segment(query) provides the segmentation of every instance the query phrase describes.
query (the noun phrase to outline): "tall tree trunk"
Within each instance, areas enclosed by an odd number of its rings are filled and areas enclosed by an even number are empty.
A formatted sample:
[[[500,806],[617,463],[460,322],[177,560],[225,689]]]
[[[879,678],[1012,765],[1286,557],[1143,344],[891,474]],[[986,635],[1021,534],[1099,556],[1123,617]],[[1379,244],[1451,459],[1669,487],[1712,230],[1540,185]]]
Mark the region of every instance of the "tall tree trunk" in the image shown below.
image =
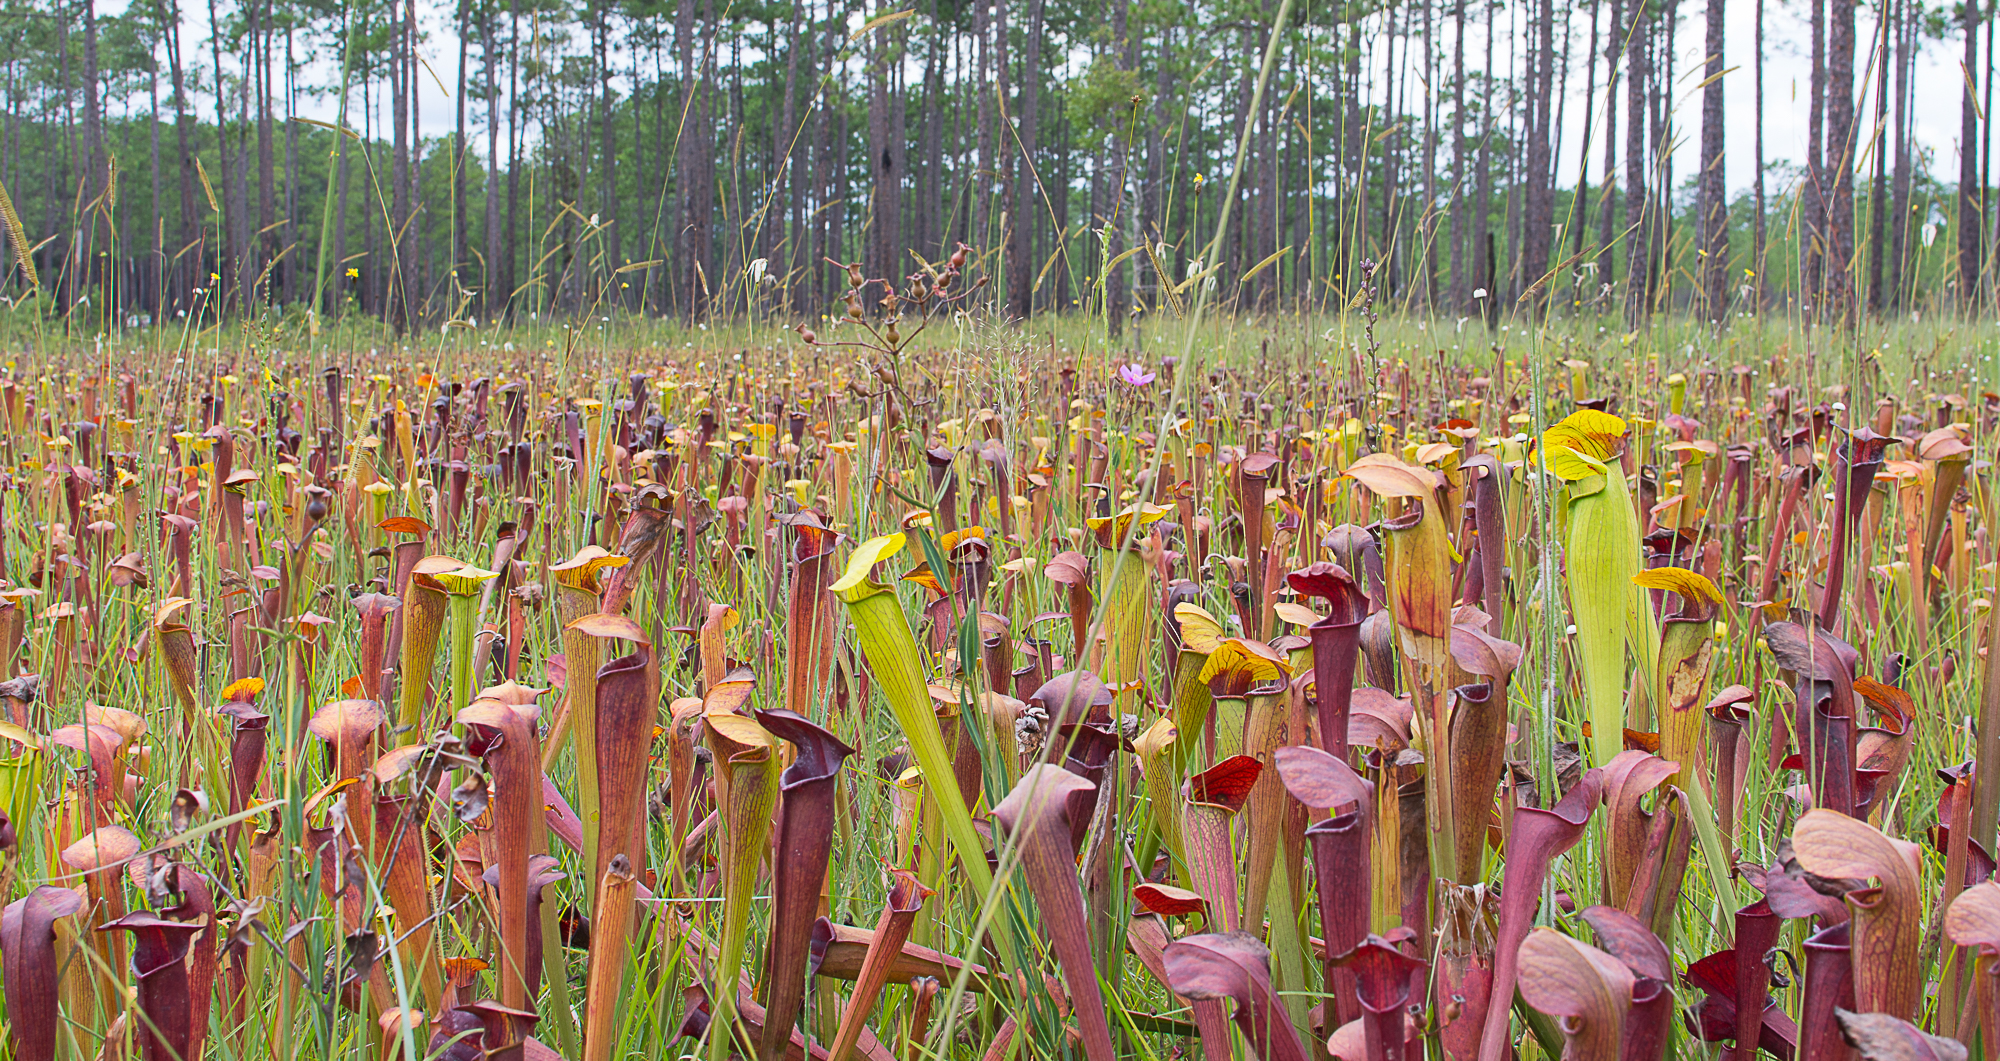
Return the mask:
[[[1707,0],[1705,50],[1707,57],[1702,105],[1701,176],[1700,175],[1702,270],[1706,317],[1719,326],[1726,312],[1729,258],[1728,209],[1723,163],[1725,142],[1724,89],[1725,0]]]
[[[177,0],[155,0],[162,19],[167,49],[175,119],[176,147],[179,157],[180,227],[174,255],[176,277],[184,278],[205,260],[205,254],[193,253],[192,263],[183,251],[200,239],[202,227],[197,220],[195,189],[197,181],[194,144],[195,122],[189,112],[179,28],[181,19]],[[184,298],[187,285],[183,279],[173,284],[175,300]]]
[[[894,81],[894,68],[901,58],[898,36],[879,31],[871,36],[868,119],[871,180],[869,253],[864,258],[864,268],[871,277],[880,277],[893,291],[902,253],[901,212],[901,190],[906,148],[894,130],[896,113],[900,108]]]
[[[99,87],[98,51],[99,35],[94,0],[82,0],[84,28],[82,84],[84,102],[82,171],[84,175],[83,203],[88,207],[107,191],[108,159],[103,141],[102,108]],[[93,209],[86,228],[86,237],[80,250],[85,283],[89,283],[89,272],[98,248],[111,246],[111,232],[98,222],[109,209]]]
[[[131,301],[134,306],[144,305],[152,319],[158,320],[164,317],[164,304],[160,301],[164,288],[165,240],[163,204],[163,175],[161,163],[161,115],[159,93],[159,65],[157,57],[149,47],[147,57],[147,72],[149,103],[148,131],[149,135],[150,191],[152,225],[150,253],[145,278],[151,289],[149,298]]]
[[[405,54],[408,66],[405,76],[405,88],[409,93],[408,109],[410,162],[409,169],[410,222],[399,240],[399,256],[404,263],[404,294],[413,319],[419,321],[428,308],[421,296],[433,289],[429,264],[429,241],[423,238],[427,213],[421,177],[423,154],[420,107],[421,58],[418,49],[420,29],[415,0],[406,0],[404,22],[407,39]],[[410,279],[415,281],[416,293],[410,291]]]
[[[1620,189],[1616,163],[1618,136],[1620,61],[1626,47],[1623,0],[1613,0],[1605,49],[1606,87],[1603,108],[1605,123],[1603,158],[1603,184],[1598,197],[1600,219],[1597,247],[1597,298],[1615,288],[1617,256],[1612,250],[1617,236],[1617,218]]]
[[[1584,97],[1584,122],[1580,144],[1578,177],[1569,214],[1571,241],[1570,254],[1575,261],[1581,263],[1591,219],[1589,208],[1589,156],[1598,104],[1596,98],[1596,66],[1598,53],[1600,0],[1592,0],[1589,44],[1586,51],[1586,81]],[[1575,270],[1572,294],[1574,306],[1579,307],[1589,294],[1585,289],[1585,269]]]
[[[1961,97],[1960,150],[1957,233],[1959,300],[1968,310],[1976,306],[1981,262],[1981,239],[1983,227],[1983,190],[1979,186],[1978,131],[1978,102],[1968,85]],[[1979,0],[1962,0],[1961,22],[1964,39],[1964,69],[1970,71],[1977,66],[1977,38],[1981,14]]]
[[[678,307],[687,320],[698,320],[703,311],[704,281],[701,264],[708,254],[707,204],[698,172],[707,153],[710,132],[699,123],[699,87],[704,75],[697,70],[694,44],[696,0],[681,0],[676,16],[676,36],[682,92],[681,111],[682,117],[675,174],[680,210],[677,264],[681,277],[676,296]]]
[[[1435,313],[1438,301],[1438,250],[1435,239],[1439,228],[1438,201],[1437,147],[1436,54],[1431,0],[1422,0],[1420,16],[1424,56],[1421,76],[1425,87],[1421,107],[1423,118],[1422,207],[1418,235],[1423,261],[1423,292],[1425,313]]]
[[[1041,57],[1045,0],[1028,0],[1028,17],[1023,38],[1024,50],[1019,98],[1019,119],[1016,175],[1013,200],[1013,246],[1010,264],[1009,293],[1014,315],[1025,320],[1033,310],[1033,286],[1038,266],[1034,235],[1040,227],[1034,161],[1037,145],[1037,126],[1041,92]]]
[[[390,257],[385,312],[395,335],[403,335],[409,324],[408,280],[411,264],[405,251],[407,246],[405,234],[410,226],[412,161],[409,140],[410,99],[415,95],[410,75],[415,66],[407,54],[414,41],[413,32],[406,22],[398,20],[391,30],[392,48],[390,90],[392,98],[392,197],[388,245]],[[390,11],[395,12],[393,0]]]
[[[1542,0],[1538,22],[1539,32],[1532,75],[1534,86],[1533,122],[1525,162],[1528,181],[1525,200],[1521,283],[1528,285],[1538,285],[1549,267],[1553,220],[1552,127],[1552,102],[1556,57],[1554,36],[1555,10],[1553,0]],[[1530,312],[1538,319],[1546,309],[1546,287],[1531,301]]]
[[[1645,306],[1646,280],[1649,263],[1642,226],[1647,216],[1647,94],[1649,75],[1648,42],[1650,27],[1643,0],[1631,0],[1631,24],[1626,31],[1626,58],[1625,67],[1627,115],[1625,154],[1624,208],[1625,274],[1625,301],[1628,324],[1637,324]]]
[[[380,253],[382,232],[376,227],[380,209],[366,208],[359,211],[363,242],[361,278],[356,294],[361,312],[365,314],[387,313],[384,298],[390,278],[390,266]],[[370,67],[363,65],[362,105],[363,125],[361,147],[370,172],[374,172],[372,159],[375,152],[376,132],[379,109]]]
[[[1764,134],[1764,55],[1764,0],[1755,0],[1754,84],[1755,88],[1754,143],[1754,180],[1753,191],[1754,205],[1752,262],[1755,274],[1753,287],[1757,310],[1761,313],[1765,303],[1768,281],[1766,277],[1766,247],[1767,207],[1765,187]]]
[[[322,313],[335,318],[344,315],[346,300],[343,293],[352,292],[357,299],[361,298],[362,285],[349,282],[347,275],[349,206],[352,149],[342,136],[338,145],[336,167],[336,199],[332,234],[332,254],[335,265],[330,294],[325,295],[327,305],[314,307]],[[363,263],[372,273],[377,263],[364,257]],[[364,226],[368,226],[368,218],[364,216]],[[365,143],[361,149],[367,150]]]
[[[1908,293],[1904,280],[1908,267],[1907,259],[1911,188],[1912,184],[1910,130],[1910,76],[1913,63],[1917,28],[1915,19],[1909,18],[1909,0],[1896,0],[1900,17],[1894,20],[1897,31],[1896,70],[1894,119],[1891,133],[1894,158],[1889,260],[1891,264],[1889,306],[1899,309]]]
[[[211,282],[205,277],[198,277],[197,283],[204,285],[209,292],[207,306],[218,310],[225,300],[223,293],[233,289],[239,249],[235,236],[234,204],[231,195],[234,167],[228,138],[227,97],[224,89],[220,52],[221,34],[210,33],[211,58],[216,109],[216,134],[219,166],[223,189],[222,202],[213,204],[222,207],[214,272],[219,276],[219,282]],[[210,26],[219,24],[214,0],[207,0]]]
[[[298,147],[299,125],[288,120],[285,124],[284,155],[286,177],[284,218],[287,237],[295,246],[299,240],[298,215],[299,164]],[[288,23],[285,33],[285,72],[286,114],[296,113],[298,96],[298,66],[295,60],[293,27]],[[298,251],[281,261],[283,299],[288,305],[297,303],[300,271],[297,265]]]
[[[923,80],[924,98],[919,152],[921,161],[917,168],[913,219],[915,223],[915,243],[920,254],[928,261],[942,260],[941,245],[942,241],[940,209],[944,163],[941,153],[943,129],[941,106],[944,73],[942,47],[945,35],[944,27],[939,25],[937,0],[930,0],[929,24],[925,30],[926,55]]]
[[[1104,255],[1107,262],[1117,259],[1124,251],[1126,230],[1133,216],[1127,209],[1127,163],[1134,146],[1130,141],[1134,123],[1129,120],[1130,109],[1121,113],[1110,148],[1111,153],[1108,177],[1109,217],[1102,222],[1105,227]],[[1125,317],[1129,311],[1131,265],[1121,264],[1113,267],[1105,278],[1105,311],[1108,338],[1115,341],[1122,337]],[[1129,0],[1113,0],[1111,18],[1113,60],[1118,71],[1131,72],[1135,64],[1135,53],[1129,30]]]
[[[1801,296],[1809,319],[1815,319],[1822,313],[1825,291],[1828,246],[1825,225],[1825,202],[1829,188],[1825,170],[1826,94],[1825,0],[1811,0],[1810,33],[1811,37],[1807,151],[1804,188],[1802,194],[1802,259]]]
[[[455,18],[458,46],[451,181],[450,256],[449,269],[454,279],[450,300],[455,311],[460,297],[457,292],[469,286],[469,243],[467,233],[470,221],[467,213],[466,184],[469,155],[466,133],[469,31],[469,0],[458,0]]]
[[[989,14],[990,5],[996,0],[971,0],[977,46],[974,64],[975,76],[971,91],[976,100],[976,159],[972,189],[970,242],[983,251],[992,250],[995,237],[991,230],[991,209],[994,199],[998,166],[995,149],[994,110],[995,91],[990,87],[997,84],[994,74],[993,20]]]
[[[1855,256],[1853,170],[1860,146],[1855,105],[1855,50],[1856,0],[1830,0],[1832,17],[1829,32],[1828,161],[1832,179],[1832,194],[1828,212],[1829,296],[1827,309],[1841,322],[1850,322],[1855,308],[1854,260]]]
[[[595,15],[598,42],[597,67],[599,82],[600,155],[599,180],[603,213],[601,233],[607,270],[614,270],[626,263],[621,249],[623,227],[618,182],[617,112],[612,82],[610,31],[611,12],[609,4],[600,0]],[[623,301],[615,282],[608,280],[616,272],[607,272],[607,302],[621,306]]]
[[[784,281],[776,302],[781,308],[802,309],[793,302],[793,271],[807,267],[800,253],[804,211],[804,186],[800,178],[805,166],[801,155],[808,149],[798,134],[797,107],[799,54],[805,45],[807,31],[802,31],[803,12],[800,0],[793,0],[780,122],[773,145],[774,175],[772,187],[773,211],[769,223],[773,229],[767,244],[772,248],[770,269]],[[788,238],[786,222],[788,212],[790,221]]]
[[[1876,103],[1875,123],[1870,138],[1874,171],[1870,191],[1869,281],[1868,309],[1879,315],[1886,308],[1885,271],[1886,216],[1890,149],[1884,138],[1888,135],[1888,97],[1891,83],[1890,68],[1895,52],[1892,42],[1893,0],[1882,0],[1878,17],[1876,58],[1873,95]]]
[[[1496,125],[1494,62],[1495,32],[1495,5],[1487,3],[1484,59],[1482,69],[1482,118],[1473,204],[1473,220],[1472,233],[1477,277],[1472,295],[1475,309],[1489,329],[1497,326],[1497,272],[1491,223],[1493,180],[1492,148]]]
[[[292,237],[291,233],[281,231],[277,224],[275,149],[272,97],[272,63],[271,48],[274,32],[268,7],[259,10],[257,28],[259,65],[256,74],[259,200],[258,205],[258,223],[262,246],[261,267],[271,268],[283,251],[283,241]],[[270,285],[266,275],[265,289],[260,298],[269,302]]]
[[[520,37],[519,0],[509,0],[508,91],[507,95],[508,151],[504,262],[496,271],[500,278],[502,303],[490,312],[511,311],[511,297],[519,286],[517,273],[522,161],[521,144],[525,136],[526,117],[521,107],[519,69],[522,48]]]
[[[1457,0],[1453,5],[1453,59],[1451,141],[1452,149],[1450,254],[1449,259],[1450,280],[1446,296],[1447,305],[1455,312],[1464,313],[1467,307],[1470,290],[1467,253],[1470,231],[1467,153],[1469,146],[1465,132],[1466,70],[1464,56],[1465,14],[1466,0]]]
[[[501,171],[498,150],[500,125],[500,99],[497,88],[495,22],[492,0],[486,0],[481,9],[480,30],[482,50],[482,95],[485,101],[486,171],[483,188],[483,258],[480,285],[480,305],[482,316],[489,320],[496,320],[503,314],[509,292],[500,288],[503,283],[500,213],[501,197],[499,183]]]
[[[1170,186],[1167,135],[1173,121],[1170,103],[1174,96],[1173,45],[1175,26],[1169,24],[1162,27],[1158,55],[1155,65],[1155,87],[1150,125],[1151,133],[1147,153],[1146,185],[1138,198],[1141,205],[1139,238],[1155,245],[1155,250],[1135,256],[1140,275],[1152,278],[1153,294],[1148,303],[1150,309],[1169,301],[1165,290],[1172,286],[1172,252],[1166,248],[1165,231],[1170,222],[1168,217]]]

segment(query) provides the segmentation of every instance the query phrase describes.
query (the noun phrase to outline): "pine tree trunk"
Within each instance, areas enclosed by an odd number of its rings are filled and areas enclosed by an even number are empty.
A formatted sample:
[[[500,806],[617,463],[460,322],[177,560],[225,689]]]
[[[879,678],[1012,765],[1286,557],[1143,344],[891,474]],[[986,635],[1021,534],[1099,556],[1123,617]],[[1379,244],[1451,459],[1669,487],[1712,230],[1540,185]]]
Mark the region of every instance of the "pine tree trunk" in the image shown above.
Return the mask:
[[[610,304],[623,306],[624,302],[616,283],[608,278],[627,261],[622,253],[622,221],[618,182],[617,112],[612,82],[610,35],[611,12],[608,4],[600,1],[596,13],[598,50],[600,162],[598,178],[603,212],[599,237],[603,243],[609,290],[606,299]]]
[[[1126,230],[1133,215],[1126,207],[1128,178],[1127,161],[1134,148],[1128,130],[1135,127],[1121,111],[1121,119],[1116,124],[1117,132],[1110,144],[1110,164],[1107,176],[1109,200],[1104,251],[1106,261],[1116,260],[1124,251]],[[1130,304],[1130,278],[1134,268],[1128,264],[1114,265],[1104,279],[1107,334],[1113,342],[1121,338]],[[1110,45],[1116,68],[1122,72],[1130,72],[1135,64],[1135,54],[1129,32],[1129,0],[1113,0],[1111,16],[1112,40]]]
[[[920,148],[921,163],[918,168],[913,211],[916,228],[915,246],[926,261],[940,261],[944,258],[941,208],[945,164],[942,155],[943,121],[941,109],[944,76],[943,27],[939,26],[937,0],[930,0],[930,30],[925,34],[926,50],[923,84],[924,99]]]
[[[1706,317],[1719,325],[1726,313],[1729,257],[1728,210],[1723,165],[1725,135],[1723,58],[1725,37],[1726,0],[1707,0],[1705,51],[1707,55],[1702,105],[1701,174],[1699,182],[1701,202],[1701,238]]]
[[[1909,18],[1908,0],[1896,0],[1900,17],[1895,20],[1897,35],[1894,120],[1891,131],[1894,159],[1889,259],[1890,268],[1888,304],[1892,308],[1901,308],[1908,292],[1904,280],[1908,268],[1910,199],[1912,187],[1910,130],[1911,70],[1914,59],[1916,26],[1915,20]]]
[[[265,7],[258,20],[258,65],[255,75],[257,115],[259,201],[258,206],[258,225],[262,247],[260,267],[271,267],[283,250],[281,239],[291,238],[289,232],[281,232],[275,225],[278,219],[276,205],[275,148],[273,123],[271,43],[274,31],[270,23],[269,10]],[[265,291],[258,297],[268,301],[270,288],[267,276]]]
[[[1829,33],[1828,156],[1832,193],[1828,214],[1829,275],[1827,310],[1839,321],[1850,324],[1855,307],[1854,261],[1855,257],[1853,169],[1860,148],[1855,108],[1855,0],[1830,0],[1832,20]]]
[[[87,208],[106,192],[108,173],[102,126],[102,102],[99,92],[98,52],[99,36],[94,0],[82,0],[84,28],[82,85],[83,89],[83,201]],[[101,233],[96,218],[102,216],[93,211],[82,250],[85,269],[85,283],[89,282],[89,265],[95,261],[95,251],[100,245],[109,247],[109,232]]]
[[[1598,105],[1596,94],[1596,67],[1598,55],[1600,0],[1592,0],[1589,44],[1586,51],[1586,81],[1584,97],[1584,119],[1579,156],[1579,169],[1570,212],[1571,258],[1581,264],[1590,222],[1589,203],[1589,156]],[[1572,298],[1573,308],[1579,307],[1588,295],[1584,278],[1586,270],[1579,268],[1573,272]]]
[[[1809,319],[1815,319],[1823,310],[1826,262],[1825,200],[1828,189],[1825,168],[1826,93],[1825,0],[1810,0],[1812,6],[1810,25],[1811,45],[1806,172],[1801,196],[1802,246],[1801,298]]]
[[[1764,135],[1764,0],[1756,0],[1754,23],[1755,28],[1754,59],[1755,112],[1754,179],[1753,193],[1754,203],[1752,266],[1755,273],[1753,288],[1758,312],[1763,310],[1769,289],[1766,274],[1766,247],[1767,207],[1765,188]]]
[[[149,297],[128,300],[135,306],[143,305],[154,320],[162,319],[164,306],[160,299],[164,289],[165,246],[161,156],[161,121],[159,93],[159,70],[157,57],[149,51],[147,57],[147,72],[149,103],[148,131],[149,145],[151,215],[155,220],[149,235],[152,245],[145,277],[151,289]]]
[[[1526,285],[1539,285],[1550,265],[1553,218],[1552,127],[1552,97],[1554,93],[1555,42],[1554,37],[1555,10],[1553,0],[1542,0],[1539,22],[1539,35],[1532,75],[1534,84],[1533,124],[1525,163],[1528,182],[1525,199],[1521,282]],[[1545,286],[1532,299],[1528,312],[1537,320],[1546,312],[1547,290]]]
[[[676,307],[689,322],[702,317],[704,283],[700,268],[707,255],[707,230],[705,220],[707,209],[699,173],[705,154],[709,131],[699,122],[699,86],[704,77],[697,71],[694,44],[696,0],[680,0],[676,18],[676,37],[682,93],[680,111],[683,117],[675,170],[680,215],[677,270],[681,273],[675,297]]]
[[[195,151],[193,143],[194,120],[188,111],[188,100],[179,31],[181,17],[177,2],[160,1],[159,8],[164,24],[175,118],[176,149],[179,155],[180,230],[174,258],[177,263],[174,272],[181,279],[172,285],[176,300],[184,299],[188,285],[185,278],[205,260],[205,254],[195,252],[191,259],[180,252],[201,238],[202,226],[197,222]]]
[[[1626,47],[1623,0],[1612,0],[1604,57],[1606,68],[1606,84],[1603,110],[1605,121],[1603,160],[1603,184],[1598,195],[1599,229],[1595,260],[1597,289],[1591,296],[1600,300],[1613,289],[1617,278],[1617,255],[1612,251],[1617,235],[1617,218],[1620,192],[1616,153],[1619,137],[1619,96],[1621,59]]]
[[[1467,160],[1468,145],[1465,133],[1465,93],[1466,71],[1464,57],[1465,12],[1466,0],[1456,0],[1453,6],[1453,60],[1451,142],[1452,148],[1450,253],[1449,258],[1449,283],[1445,301],[1453,312],[1463,313],[1467,311],[1470,289],[1467,254],[1470,229]]]
[[[496,313],[510,310],[513,293],[518,288],[517,263],[518,259],[520,187],[523,167],[520,146],[523,135],[520,128],[524,120],[521,110],[519,70],[521,50],[518,0],[509,4],[508,90],[507,97],[508,151],[505,235],[502,264],[495,270],[500,279],[502,303],[490,311]]]
[[[481,11],[482,94],[486,104],[484,116],[486,137],[486,171],[483,189],[483,266],[480,284],[480,304],[482,317],[490,321],[498,319],[504,315],[509,292],[503,289],[500,176],[502,172],[498,148],[500,123],[496,70],[497,45],[492,5],[488,4]]]
[[[408,275],[411,264],[404,253],[405,241],[400,237],[408,230],[411,205],[411,152],[408,140],[409,122],[409,101],[414,92],[408,77],[413,66],[406,54],[413,36],[406,23],[399,23],[391,28],[392,46],[389,90],[393,99],[392,114],[393,128],[392,195],[389,240],[390,257],[385,311],[395,334],[401,336],[409,325]],[[396,10],[392,1],[391,12]]]
[[[467,202],[466,197],[466,174],[469,158],[466,132],[469,28],[467,0],[458,0],[456,21],[458,46],[455,104],[451,201],[450,270],[454,275],[453,292],[450,297],[454,311],[458,302],[457,289],[467,287],[470,279]]]
[[[1976,306],[1981,262],[1981,239],[1983,228],[1983,190],[1979,186],[1979,162],[1974,146],[1978,141],[1978,103],[1968,87],[1961,97],[1960,150],[1957,233],[1959,301],[1968,310]],[[1981,14],[1979,0],[1962,0],[1961,22],[1964,39],[1964,68],[1971,71],[1977,64],[1977,38]]]
[[[298,145],[299,125],[286,120],[284,141],[285,187],[284,217],[286,236],[296,244],[299,239],[298,213],[299,166]],[[297,113],[298,88],[298,65],[295,60],[293,28],[288,24],[285,35],[286,71],[285,82],[286,114]],[[298,251],[281,261],[282,290],[285,303],[291,305],[297,302],[300,271],[297,261]]]
[[[805,143],[798,138],[797,107],[799,54],[805,45],[805,36],[801,29],[803,16],[800,0],[793,0],[780,121],[773,142],[774,175],[771,198],[773,208],[768,223],[773,228],[767,242],[771,249],[769,269],[783,281],[777,293],[776,306],[795,309],[793,280],[795,270],[805,267],[800,251],[803,208],[803,187],[799,179],[804,162]],[[791,224],[787,232],[787,213]]]
[[[1875,122],[1870,138],[1870,152],[1874,165],[1870,193],[1869,279],[1868,309],[1878,315],[1885,309],[1885,249],[1889,146],[1883,141],[1888,129],[1889,64],[1895,54],[1891,38],[1893,0],[1884,0],[1878,19],[1878,42],[1873,90],[1876,104]]]
[[[975,76],[971,91],[976,101],[976,158],[972,189],[970,242],[983,251],[992,249],[994,238],[991,228],[997,161],[995,156],[994,93],[990,86],[996,84],[993,71],[992,19],[989,15],[989,4],[994,0],[973,0],[972,9],[977,42],[974,64]]]
[[[872,239],[863,266],[869,276],[881,278],[893,291],[902,250],[900,193],[906,149],[896,133],[895,114],[900,102],[895,96],[893,73],[900,49],[892,35],[879,31],[871,36],[870,93],[868,111],[871,179],[870,224]]]
[[[1482,117],[1473,202],[1473,222],[1471,231],[1477,263],[1472,308],[1489,328],[1497,327],[1496,260],[1491,224],[1493,182],[1492,175],[1492,146],[1495,129],[1495,120],[1493,63],[1495,5],[1487,4],[1487,10],[1482,86],[1487,98],[1481,109]]]
[[[1039,262],[1036,252],[1034,235],[1040,226],[1034,165],[1037,147],[1037,125],[1041,91],[1041,70],[1042,32],[1045,0],[1028,0],[1028,20],[1024,28],[1022,74],[1019,95],[1018,164],[1013,191],[1013,245],[1010,263],[1009,293],[1012,313],[1024,321],[1033,311],[1033,287]]]
[[[1625,150],[1624,213],[1625,271],[1625,301],[1628,324],[1637,324],[1645,305],[1646,279],[1649,263],[1642,228],[1647,212],[1647,91],[1649,78],[1648,45],[1650,27],[1642,0],[1632,0],[1632,24],[1627,28],[1625,68],[1627,124]]]

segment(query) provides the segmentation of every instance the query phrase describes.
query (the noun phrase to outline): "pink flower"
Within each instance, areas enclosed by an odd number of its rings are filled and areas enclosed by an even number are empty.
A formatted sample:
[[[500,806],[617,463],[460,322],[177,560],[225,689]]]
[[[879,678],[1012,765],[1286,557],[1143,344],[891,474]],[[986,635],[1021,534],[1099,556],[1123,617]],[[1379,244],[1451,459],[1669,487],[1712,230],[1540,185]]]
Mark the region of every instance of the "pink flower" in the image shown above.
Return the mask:
[[[1134,363],[1123,365],[1119,368],[1118,375],[1121,381],[1135,388],[1144,387],[1152,383],[1156,377],[1154,373],[1146,371],[1145,367],[1139,364]]]

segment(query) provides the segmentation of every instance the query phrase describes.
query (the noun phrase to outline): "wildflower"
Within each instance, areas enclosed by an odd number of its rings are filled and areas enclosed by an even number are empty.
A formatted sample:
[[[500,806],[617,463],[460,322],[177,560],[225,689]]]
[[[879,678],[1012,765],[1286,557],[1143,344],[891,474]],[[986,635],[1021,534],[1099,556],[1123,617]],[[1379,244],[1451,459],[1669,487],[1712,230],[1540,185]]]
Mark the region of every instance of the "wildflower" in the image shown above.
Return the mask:
[[[1477,300],[1482,300],[1488,297],[1488,290],[1483,287],[1479,287],[1473,293],[1473,297]]]
[[[358,268],[351,267],[346,270],[346,276],[350,279],[358,279],[359,275]]]
[[[1118,378],[1126,384],[1135,388],[1145,387],[1156,380],[1156,374],[1145,370],[1145,366],[1135,363],[1122,365],[1118,371]]]

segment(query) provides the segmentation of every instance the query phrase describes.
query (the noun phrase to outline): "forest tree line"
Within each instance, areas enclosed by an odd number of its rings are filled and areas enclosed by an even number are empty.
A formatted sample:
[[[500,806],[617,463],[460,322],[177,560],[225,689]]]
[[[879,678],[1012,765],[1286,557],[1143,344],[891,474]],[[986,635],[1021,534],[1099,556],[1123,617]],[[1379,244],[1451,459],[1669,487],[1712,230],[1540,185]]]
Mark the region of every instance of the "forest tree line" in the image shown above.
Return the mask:
[[[0,295],[73,322],[131,324],[196,315],[376,316],[401,329],[515,315],[816,316],[846,289],[832,262],[859,262],[869,277],[900,278],[971,244],[994,308],[1016,318],[1053,310],[1097,313],[1115,333],[1133,314],[1180,311],[1201,283],[1239,309],[1340,307],[1360,294],[1442,315],[1689,312],[1710,319],[1773,308],[1825,317],[1993,303],[2000,211],[1990,167],[1995,28],[1976,1],[1947,9],[1916,0],[1801,0],[1787,13],[1810,26],[1807,158],[1765,158],[1766,0],[1419,0],[1292,4],[1268,91],[1251,107],[1277,0],[907,0],[867,7],[836,0],[457,0],[203,0],[140,0],[113,16],[89,0],[0,0],[0,21],[20,44],[6,55],[0,177],[9,201],[10,255]],[[1934,158],[1914,137],[1919,57],[1939,48],[1964,60],[1958,157]],[[1727,40],[1726,2],[1756,5],[1754,42]],[[1756,94],[1754,129],[1724,121],[1728,93]],[[1751,188],[1726,187],[1724,154],[1753,154]],[[1202,261],[1233,188],[1227,239]]]

